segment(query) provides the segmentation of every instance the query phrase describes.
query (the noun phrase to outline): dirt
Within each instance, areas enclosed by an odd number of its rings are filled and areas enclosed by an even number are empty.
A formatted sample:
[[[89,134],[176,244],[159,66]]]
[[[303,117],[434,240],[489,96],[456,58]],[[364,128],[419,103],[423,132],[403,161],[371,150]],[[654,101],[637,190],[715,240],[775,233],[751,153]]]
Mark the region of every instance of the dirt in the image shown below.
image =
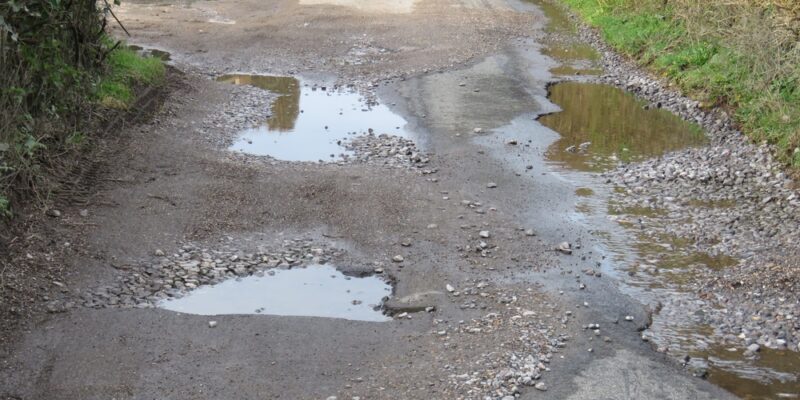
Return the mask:
[[[10,268],[24,295],[6,312],[0,394],[3,398],[26,399],[351,398],[423,399],[438,398],[597,398],[727,398],[731,396],[665,360],[640,339],[639,331],[647,325],[648,309],[619,291],[612,276],[574,277],[601,260],[588,243],[581,247],[585,231],[552,216],[574,201],[581,182],[571,182],[546,169],[542,156],[556,137],[531,125],[539,114],[556,109],[545,97],[551,62],[542,57],[534,40],[545,24],[536,8],[510,0],[415,1],[412,6],[352,8],[346,0],[333,5],[282,1],[124,2],[117,14],[133,36],[129,42],[169,52],[174,68],[163,106],[147,120],[120,126],[81,203],[57,200],[58,218],[36,211],[23,218],[9,249]],[[344,274],[385,274],[394,285],[393,299],[409,301],[389,322],[367,322],[328,318],[261,315],[192,315],[151,308],[83,307],[81,297],[139,274],[130,266],[153,263],[161,253],[176,254],[187,244],[211,250],[230,245],[247,254],[265,246],[279,249],[284,238],[301,237],[342,250],[335,263]],[[232,143],[236,132],[212,122],[239,92],[236,86],[214,80],[219,74],[236,72],[302,76],[305,80],[334,81],[379,99],[404,118],[430,162],[422,169],[353,162],[285,162],[230,152],[222,143]],[[553,246],[566,239],[576,245],[573,257],[556,253]],[[509,150],[512,137],[524,143]],[[213,122],[236,119],[224,114]]]

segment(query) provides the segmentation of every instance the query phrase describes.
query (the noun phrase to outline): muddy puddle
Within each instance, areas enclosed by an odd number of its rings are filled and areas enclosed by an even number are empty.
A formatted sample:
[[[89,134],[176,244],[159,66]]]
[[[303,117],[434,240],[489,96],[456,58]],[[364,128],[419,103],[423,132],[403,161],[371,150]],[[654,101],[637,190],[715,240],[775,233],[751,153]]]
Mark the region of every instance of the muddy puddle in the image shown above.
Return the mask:
[[[217,81],[241,85],[249,85],[270,91],[279,96],[271,105],[271,116],[260,126],[243,131],[233,144],[231,150],[257,155],[269,156],[279,160],[296,161],[338,161],[350,152],[343,147],[343,142],[355,136],[369,132],[407,137],[409,133],[404,129],[406,121],[383,104],[369,101],[356,92],[332,88],[322,85],[311,85],[293,77],[250,75],[223,75]]]
[[[743,348],[724,343],[709,326],[704,310],[710,311],[710,305],[695,295],[697,283],[707,277],[709,272],[720,272],[737,264],[738,260],[723,254],[711,254],[695,247],[689,239],[653,234],[650,228],[659,223],[682,223],[672,219],[666,210],[643,207],[621,207],[598,197],[597,193],[607,193],[601,187],[583,186],[575,189],[574,214],[567,215],[568,219],[593,225],[600,219],[608,220],[622,230],[614,234],[597,235],[609,260],[604,266],[605,272],[618,278],[631,296],[657,310],[653,323],[643,336],[656,347],[679,359],[688,356],[704,365],[708,380],[744,399],[800,398],[800,357],[796,352],[764,349],[753,357],[745,356]],[[704,144],[706,139],[701,130],[664,110],[652,108],[629,93],[608,85],[565,81],[549,87],[549,100],[563,111],[541,116],[537,121],[561,135],[545,152],[545,161],[563,173],[575,175],[578,182],[619,165],[659,156],[668,152]],[[598,54],[568,40],[545,44],[542,52],[562,64],[550,71],[555,75],[586,75],[603,73],[596,65]],[[560,37],[574,37],[575,31],[561,10],[546,1],[532,1],[541,5],[550,20],[548,31]],[[687,199],[687,205],[698,208],[726,209],[735,205],[734,199]]]
[[[577,27],[570,19],[562,7],[547,0],[525,0],[529,3],[535,4],[544,14],[547,19],[545,30],[548,34],[543,41],[544,46],[542,53],[562,64],[550,69],[550,73],[557,76],[583,76],[600,75],[603,71],[600,65],[600,54],[591,46],[579,40]]]
[[[542,116],[538,119],[542,124],[559,133],[562,137],[547,150],[546,157],[550,162],[573,170],[596,172],[605,171],[618,165],[661,155],[667,152],[705,143],[705,137],[699,128],[684,121],[663,109],[646,109],[646,104],[631,94],[610,85],[574,82],[561,82],[550,87],[550,100],[561,107],[562,111]]]
[[[233,279],[211,286],[205,286],[195,289],[183,297],[158,303],[160,308],[183,313],[203,315],[250,314],[321,317],[365,321],[386,321],[391,318],[382,313],[381,305],[386,297],[391,295],[392,287],[387,283],[376,276],[358,277],[346,276],[335,268],[327,265],[312,265],[307,267],[283,270],[270,270],[260,275]]]
[[[171,53],[162,50],[151,48],[146,48],[141,46],[135,45],[129,45],[128,48],[137,52],[145,57],[152,57],[157,58],[163,61],[171,61]]]

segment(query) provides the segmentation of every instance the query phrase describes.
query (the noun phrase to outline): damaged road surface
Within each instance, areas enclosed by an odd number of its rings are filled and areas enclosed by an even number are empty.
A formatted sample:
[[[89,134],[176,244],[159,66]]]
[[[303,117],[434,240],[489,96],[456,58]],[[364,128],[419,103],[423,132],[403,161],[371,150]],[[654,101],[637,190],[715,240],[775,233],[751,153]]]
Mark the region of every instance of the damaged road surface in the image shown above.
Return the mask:
[[[703,132],[663,110],[647,114],[661,130],[649,131],[642,119],[630,133],[596,119],[626,117],[580,114],[585,105],[573,99],[593,93],[597,102],[614,96],[633,116],[643,106],[621,89],[586,84],[583,74],[560,87],[558,51],[545,51],[548,19],[536,4],[514,0],[314,1],[299,0],[186,2],[129,0],[115,11],[140,48],[168,50],[171,66],[170,91],[161,110],[144,123],[129,125],[119,134],[126,138],[85,206],[62,205],[52,244],[70,243],[65,259],[49,260],[44,252],[29,256],[65,265],[66,275],[44,299],[50,312],[32,317],[16,333],[3,354],[1,396],[16,399],[540,399],[728,399],[735,395],[703,378],[715,372],[706,359],[659,353],[643,334],[659,317],[656,300],[629,289],[619,253],[630,248],[609,246],[630,234],[610,218],[605,200],[612,190],[598,174],[624,162],[636,162],[705,143]],[[780,394],[798,394],[792,371],[782,376]],[[588,61],[569,59],[574,68],[598,68],[599,55]],[[580,126],[607,127],[615,132],[568,130]]]

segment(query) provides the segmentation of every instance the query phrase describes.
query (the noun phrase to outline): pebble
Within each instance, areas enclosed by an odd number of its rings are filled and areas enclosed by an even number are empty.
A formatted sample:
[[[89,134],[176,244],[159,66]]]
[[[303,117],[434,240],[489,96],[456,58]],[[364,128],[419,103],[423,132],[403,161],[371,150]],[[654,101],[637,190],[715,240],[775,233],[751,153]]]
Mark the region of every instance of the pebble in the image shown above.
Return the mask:
[[[560,252],[568,255],[572,254],[572,247],[570,243],[565,241],[566,242],[561,242],[557,247],[556,249]]]
[[[404,261],[404,257],[401,255],[395,255],[392,259],[393,262],[400,263]]]
[[[486,184],[487,188],[497,188],[497,184],[493,182],[490,182]]]
[[[479,232],[479,236],[482,238],[489,238],[490,236],[490,232],[485,230]]]
[[[217,326],[218,325],[217,321],[212,321],[214,320],[208,322],[208,324],[209,328],[213,328]]]

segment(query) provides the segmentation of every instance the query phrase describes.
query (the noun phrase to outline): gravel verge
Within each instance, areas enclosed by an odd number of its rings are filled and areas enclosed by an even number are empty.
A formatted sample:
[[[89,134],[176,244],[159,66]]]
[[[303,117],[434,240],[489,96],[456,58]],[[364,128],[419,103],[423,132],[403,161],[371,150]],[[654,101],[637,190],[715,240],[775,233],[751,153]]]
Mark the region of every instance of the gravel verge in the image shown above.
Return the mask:
[[[698,102],[684,96],[668,84],[655,78],[609,48],[592,29],[582,26],[579,30],[580,38],[600,50],[605,73],[595,80],[632,92],[649,103],[646,107],[663,108],[701,127],[709,139],[708,145],[673,152],[657,158],[625,165],[603,174],[609,184],[621,189],[612,194],[610,200],[622,207],[633,207],[658,210],[654,215],[638,216],[651,237],[670,237],[688,240],[691,248],[714,256],[726,255],[736,258],[739,263],[719,269],[699,268],[690,288],[705,302],[691,303],[703,310],[699,322],[715,327],[716,338],[727,344],[746,346],[754,343],[771,348],[784,348],[797,351],[800,340],[800,289],[800,192],[783,165],[772,156],[774,149],[765,143],[753,143],[738,130],[728,114],[720,108],[704,109]]]

